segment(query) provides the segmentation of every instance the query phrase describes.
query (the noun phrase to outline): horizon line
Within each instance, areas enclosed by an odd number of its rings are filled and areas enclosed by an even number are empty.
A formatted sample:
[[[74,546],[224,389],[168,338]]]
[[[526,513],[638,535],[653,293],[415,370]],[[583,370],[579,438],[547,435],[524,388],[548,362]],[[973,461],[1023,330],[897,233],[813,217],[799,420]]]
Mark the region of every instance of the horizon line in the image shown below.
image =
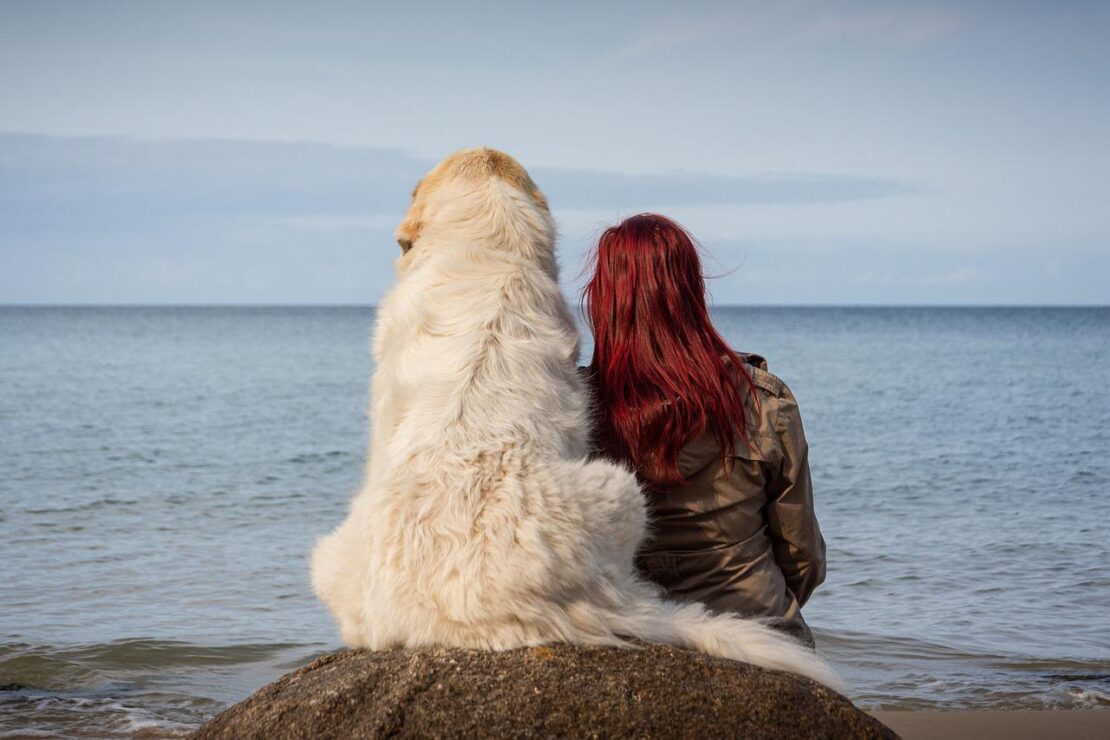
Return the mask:
[[[197,302],[166,303],[128,302],[111,303],[105,302],[0,302],[0,309],[11,308],[362,308],[377,309],[378,303],[253,303]],[[985,308],[1110,308],[1110,303],[1101,304],[1093,303],[749,303],[710,303],[710,309],[719,308]]]

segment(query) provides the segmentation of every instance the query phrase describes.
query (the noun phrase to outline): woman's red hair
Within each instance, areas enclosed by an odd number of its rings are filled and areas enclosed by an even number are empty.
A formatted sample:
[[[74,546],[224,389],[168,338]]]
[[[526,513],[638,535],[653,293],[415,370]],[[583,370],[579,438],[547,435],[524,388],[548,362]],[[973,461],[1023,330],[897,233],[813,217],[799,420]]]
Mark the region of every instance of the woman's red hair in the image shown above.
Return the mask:
[[[603,232],[593,256],[594,273],[583,292],[595,346],[589,374],[596,394],[598,441],[603,451],[615,459],[631,463],[643,481],[664,488],[684,482],[676,461],[682,448],[708,428],[727,457],[734,453],[736,437],[747,443],[744,395],[753,391],[752,381],[739,358],[713,327],[705,299],[705,284],[697,246],[682,226],[660,215],[641,213]]]

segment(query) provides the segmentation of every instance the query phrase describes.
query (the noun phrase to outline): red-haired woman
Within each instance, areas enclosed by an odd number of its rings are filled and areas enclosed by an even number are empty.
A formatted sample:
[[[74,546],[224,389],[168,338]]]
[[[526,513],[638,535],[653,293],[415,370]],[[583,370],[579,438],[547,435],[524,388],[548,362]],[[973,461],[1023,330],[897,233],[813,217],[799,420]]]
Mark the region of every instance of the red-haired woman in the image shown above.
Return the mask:
[[[604,231],[594,256],[594,273],[584,292],[595,347],[589,374],[597,408],[597,441],[600,453],[631,465],[643,483],[654,531],[641,553],[638,566],[674,598],[702,602],[713,610],[763,618],[812,645],[812,636],[799,611],[825,575],[825,545],[814,514],[807,447],[795,397],[781,380],[767,371],[764,358],[734,352],[714,329],[706,305],[704,280],[697,248],[684,228],[662,216],[643,213]]]

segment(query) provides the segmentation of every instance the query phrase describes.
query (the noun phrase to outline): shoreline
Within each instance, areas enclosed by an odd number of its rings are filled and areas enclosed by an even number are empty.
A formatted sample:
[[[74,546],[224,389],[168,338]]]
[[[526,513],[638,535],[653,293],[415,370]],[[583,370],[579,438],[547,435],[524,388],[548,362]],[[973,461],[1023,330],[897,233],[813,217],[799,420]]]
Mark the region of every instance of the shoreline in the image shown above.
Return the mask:
[[[972,738],[979,740],[1037,740],[1043,738],[1054,740],[1094,740],[1110,737],[1110,709],[1090,709],[1040,710],[908,710],[873,710],[867,711],[896,732],[905,740]]]

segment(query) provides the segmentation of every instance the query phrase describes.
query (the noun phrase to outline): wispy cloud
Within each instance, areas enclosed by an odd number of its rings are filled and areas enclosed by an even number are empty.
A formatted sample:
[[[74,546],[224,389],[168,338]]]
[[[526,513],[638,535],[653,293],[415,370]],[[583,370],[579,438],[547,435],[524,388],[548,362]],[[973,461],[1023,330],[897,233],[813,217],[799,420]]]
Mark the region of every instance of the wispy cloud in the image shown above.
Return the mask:
[[[726,16],[715,15],[702,17],[676,17],[656,18],[619,49],[618,55],[628,57],[638,57],[652,54],[666,49],[709,41],[736,33],[740,30],[735,24],[740,20],[731,14]],[[722,21],[726,22],[727,26],[722,26]]]
[[[961,16],[951,9],[928,6],[892,6],[885,5],[856,11],[827,12],[813,16],[808,22],[799,25],[798,37],[802,39],[819,40],[843,40],[905,45],[927,44],[945,37],[957,30],[961,22]]]
[[[377,300],[389,284],[388,258],[396,251],[391,230],[407,205],[412,185],[434,162],[389,149],[347,148],[301,143],[55,137],[0,134],[0,260],[7,268],[0,276],[0,301],[157,302],[312,302]],[[915,191],[915,185],[881,177],[794,173],[719,175],[676,173],[645,175],[535,167],[530,170],[552,202],[557,217],[689,205],[780,205],[801,207],[890,197]]]
[[[720,302],[863,304],[1106,304],[1103,276],[1110,270],[1110,254],[1098,249],[1060,249],[1056,255],[1057,271],[1047,275],[1043,251],[1034,246],[1001,246],[989,248],[954,245],[943,248],[907,237],[901,240],[859,240],[830,237],[819,239],[776,239],[708,242],[706,246],[726,271],[738,267],[727,279],[711,284]]]
[[[963,285],[983,280],[986,276],[982,270],[969,266],[958,266],[943,271],[921,273],[903,269],[903,272],[882,272],[867,270],[855,274],[851,279],[854,284],[864,286],[934,286],[938,287]]]
[[[215,141],[157,141],[0,135],[0,284],[0,302],[375,302],[391,283],[392,225],[406,206],[412,183],[431,165],[429,161],[389,149],[346,149],[310,144]],[[779,236],[713,237],[710,221],[682,217],[714,257],[708,264],[713,272],[730,276],[713,284],[719,302],[780,303],[1103,302],[1107,255],[1101,250],[1056,249],[1051,270],[1046,270],[1045,251],[1036,244],[987,250],[900,241],[883,235],[870,238],[836,232],[799,236],[809,216],[831,209],[871,208],[873,213],[917,200],[915,184],[882,178],[788,173],[727,176],[683,173],[648,175],[531,168],[564,222],[613,218],[613,210],[652,209],[693,213],[705,209],[668,206],[709,204],[746,206],[745,213],[763,211],[757,204],[773,204]],[[589,228],[569,228],[561,250],[569,281],[579,272]]]
[[[259,223],[320,231],[356,228],[382,230],[405,209],[412,184],[435,163],[390,149],[346,148],[304,143],[166,140],[0,135],[0,238],[21,231],[107,235],[122,230],[132,232],[180,224],[201,225]],[[630,174],[539,167],[530,169],[556,209],[597,210],[630,209],[681,205],[807,204],[832,203],[889,197],[921,190],[918,185],[890,178],[856,175],[789,173],[714,175],[696,173]]]
[[[968,266],[962,266],[947,271],[927,274],[921,278],[921,282],[927,285],[946,285],[961,284],[973,282],[983,279],[985,276],[982,271],[974,267]]]
[[[534,173],[556,208],[597,209],[713,205],[811,205],[875,199],[924,192],[924,186],[919,183],[875,176],[807,173],[774,173],[728,176],[681,172],[652,175],[639,175],[537,168]]]
[[[809,2],[749,5],[698,14],[696,10],[653,18],[619,49],[618,55],[625,57],[642,57],[675,48],[701,44],[709,45],[742,42],[749,44],[802,44],[809,45],[848,42],[855,44],[910,46],[927,44],[948,36],[960,27],[963,17],[954,10],[931,5],[878,3],[864,7],[828,10],[826,5]]]

